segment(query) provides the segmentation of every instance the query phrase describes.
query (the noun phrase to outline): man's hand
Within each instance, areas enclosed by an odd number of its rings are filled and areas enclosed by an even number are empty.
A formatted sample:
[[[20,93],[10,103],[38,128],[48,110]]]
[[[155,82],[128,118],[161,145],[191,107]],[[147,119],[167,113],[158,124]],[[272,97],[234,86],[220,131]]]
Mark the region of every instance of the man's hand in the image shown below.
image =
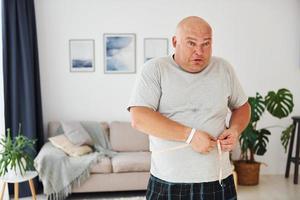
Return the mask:
[[[216,138],[213,137],[207,133],[202,131],[198,131],[198,129],[195,133],[191,142],[192,147],[194,151],[201,153],[208,153],[215,148],[216,144]]]
[[[234,149],[238,141],[239,134],[237,130],[232,128],[228,128],[230,129],[226,129],[218,138],[219,139],[222,151],[230,151]]]

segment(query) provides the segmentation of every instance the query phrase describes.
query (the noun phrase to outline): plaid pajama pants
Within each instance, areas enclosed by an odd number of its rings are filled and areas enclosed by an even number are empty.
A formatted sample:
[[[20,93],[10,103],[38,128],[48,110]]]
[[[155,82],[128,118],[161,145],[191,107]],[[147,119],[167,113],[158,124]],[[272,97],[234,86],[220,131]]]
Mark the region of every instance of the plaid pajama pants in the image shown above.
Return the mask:
[[[236,200],[237,198],[233,177],[232,175],[222,180],[223,186],[224,187],[220,186],[219,181],[208,182],[198,183],[172,183],[164,181],[152,175],[151,174],[148,184],[146,196],[146,200]]]

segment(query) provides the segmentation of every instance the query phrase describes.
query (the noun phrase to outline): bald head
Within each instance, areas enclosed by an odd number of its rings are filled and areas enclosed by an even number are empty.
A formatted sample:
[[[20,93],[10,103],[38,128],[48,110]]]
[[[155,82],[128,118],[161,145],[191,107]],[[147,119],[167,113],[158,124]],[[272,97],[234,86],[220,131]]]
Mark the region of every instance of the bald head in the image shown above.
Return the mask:
[[[186,71],[193,73],[197,73],[201,71],[209,64],[212,52],[211,44],[212,42],[212,29],[210,25],[203,19],[199,17],[195,16],[191,16],[185,18],[179,22],[176,29],[176,33],[172,40],[173,46],[175,49],[175,53],[174,58],[176,63],[180,66]]]
[[[203,19],[199,17],[195,16],[190,16],[185,18],[179,22],[176,28],[176,36],[179,37],[181,36],[183,32],[196,32],[196,31],[200,33],[212,33],[212,30],[210,25]]]

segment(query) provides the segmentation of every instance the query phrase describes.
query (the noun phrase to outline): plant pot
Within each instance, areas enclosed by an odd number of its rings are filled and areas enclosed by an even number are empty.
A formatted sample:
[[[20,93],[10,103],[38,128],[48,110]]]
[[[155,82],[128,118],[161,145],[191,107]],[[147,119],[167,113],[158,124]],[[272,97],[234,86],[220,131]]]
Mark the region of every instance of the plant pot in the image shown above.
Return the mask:
[[[259,182],[259,178],[260,164],[262,163],[255,162],[237,161],[235,162],[234,163],[235,169],[238,175],[238,184],[241,185],[257,185]]]

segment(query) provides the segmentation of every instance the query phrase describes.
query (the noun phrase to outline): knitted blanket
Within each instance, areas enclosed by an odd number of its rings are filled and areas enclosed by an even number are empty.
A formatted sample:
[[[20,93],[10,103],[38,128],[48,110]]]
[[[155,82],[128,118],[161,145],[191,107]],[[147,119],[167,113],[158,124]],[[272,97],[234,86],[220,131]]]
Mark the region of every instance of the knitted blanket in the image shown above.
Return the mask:
[[[65,199],[72,191],[72,187],[76,185],[78,186],[86,180],[87,180],[90,174],[90,169],[92,165],[100,161],[105,156],[111,157],[117,153],[112,151],[111,152],[111,147],[106,134],[104,130],[99,123],[95,122],[81,122],[81,124],[87,131],[89,133],[95,144],[94,146],[95,152],[78,157],[71,157],[66,154],[61,150],[55,147],[49,142],[45,144],[35,159],[34,162],[35,167],[39,174],[39,179],[43,182],[44,192],[49,198],[48,199],[58,200]]]

